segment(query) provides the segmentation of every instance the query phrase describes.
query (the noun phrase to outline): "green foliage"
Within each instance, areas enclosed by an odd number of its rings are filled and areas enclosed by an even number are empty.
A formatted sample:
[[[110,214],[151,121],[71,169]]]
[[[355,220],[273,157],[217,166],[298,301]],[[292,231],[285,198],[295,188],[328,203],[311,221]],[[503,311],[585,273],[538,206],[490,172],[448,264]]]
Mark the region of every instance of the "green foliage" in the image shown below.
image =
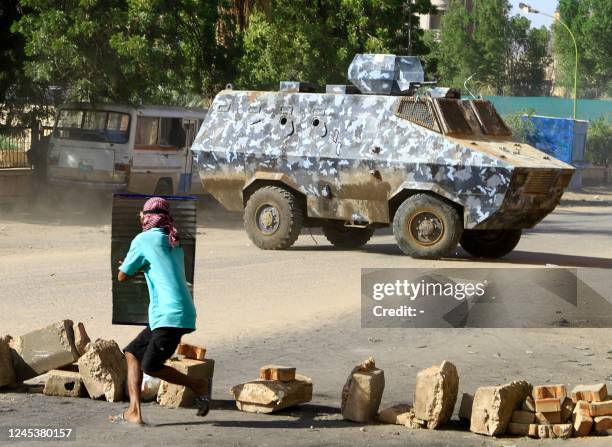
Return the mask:
[[[529,138],[535,134],[535,126],[530,118],[536,113],[535,109],[530,108],[525,110],[506,115],[504,118],[505,123],[509,126],[512,131],[513,136],[515,140],[524,143],[526,143]]]
[[[382,52],[406,54],[410,31],[413,54],[425,54],[428,48],[423,44],[423,32],[418,29],[416,13],[426,13],[433,10],[429,0],[417,0],[410,10],[406,10],[404,0],[322,0],[315,2],[308,0],[278,0],[273,3],[272,14],[268,16],[261,12],[255,12],[243,37],[243,54],[238,63],[239,75],[236,81],[237,86],[262,89],[277,87],[279,80],[300,80],[314,82],[320,85],[327,83],[342,83],[346,81],[346,69],[355,53],[368,52]],[[412,23],[412,28],[398,26],[398,18],[403,14],[407,23]]]
[[[608,0],[559,0],[559,7],[560,19],[571,29],[575,37],[579,53],[578,81],[580,97],[599,97],[612,95],[612,28],[612,2]],[[573,90],[575,53],[573,42],[570,35],[563,25],[556,22],[553,26],[554,46],[557,57],[557,84],[565,90],[567,96],[571,95]]]
[[[591,122],[589,126],[586,149],[585,154],[587,159],[596,165],[609,166],[612,162],[612,124],[609,118],[602,117],[598,120]]]

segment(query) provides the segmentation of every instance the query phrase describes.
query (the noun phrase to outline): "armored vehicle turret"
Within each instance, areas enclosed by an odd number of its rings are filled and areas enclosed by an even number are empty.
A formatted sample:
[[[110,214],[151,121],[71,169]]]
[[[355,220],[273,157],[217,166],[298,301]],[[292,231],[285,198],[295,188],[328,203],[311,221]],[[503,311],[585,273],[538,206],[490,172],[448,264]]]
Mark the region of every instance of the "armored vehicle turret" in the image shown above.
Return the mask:
[[[228,210],[244,211],[244,226],[254,244],[263,249],[286,249],[294,243],[303,227],[321,227],[328,240],[339,248],[357,248],[368,242],[376,228],[391,226],[398,245],[404,253],[417,258],[440,258],[453,253],[458,243],[476,257],[500,257],[511,251],[519,241],[522,229],[533,227],[555,208],[574,171],[572,167],[526,144],[515,142],[509,129],[489,101],[478,99],[461,99],[458,91],[427,85],[419,59],[413,57],[357,54],[348,70],[350,85],[327,85],[325,93],[317,93],[312,85],[299,82],[281,82],[281,88],[275,92],[223,90],[217,95],[192,147],[204,188]]]

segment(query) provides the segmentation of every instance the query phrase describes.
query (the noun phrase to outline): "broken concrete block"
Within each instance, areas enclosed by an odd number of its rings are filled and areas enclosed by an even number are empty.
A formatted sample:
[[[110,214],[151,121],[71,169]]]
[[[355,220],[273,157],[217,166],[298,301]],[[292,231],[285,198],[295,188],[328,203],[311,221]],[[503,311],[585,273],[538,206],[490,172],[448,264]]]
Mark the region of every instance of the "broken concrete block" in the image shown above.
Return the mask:
[[[295,379],[296,368],[292,367],[283,366],[277,365],[267,365],[260,368],[259,373],[259,378],[263,380],[279,380],[285,382],[287,382]]]
[[[575,404],[570,397],[565,397],[561,405],[561,423],[565,423],[571,420],[571,418],[575,405]]]
[[[527,411],[534,412],[536,411],[535,407],[535,403],[532,397],[531,396],[527,396],[521,408],[522,410]]]
[[[191,407],[194,405],[196,396],[192,390],[184,386],[169,383],[165,381],[161,381],[157,396],[157,400],[160,405],[173,408],[182,407]],[[210,359],[206,359],[202,361],[187,358],[179,360],[170,360],[165,364],[193,378],[204,379],[208,380],[209,386],[208,394],[212,395],[212,387],[214,371],[214,360]]]
[[[529,433],[529,428],[531,424],[527,423],[510,422],[507,429],[506,433],[513,435],[523,436],[527,436]]]
[[[385,385],[384,371],[376,367],[374,359],[370,358],[353,368],[342,390],[342,395],[341,408],[342,414],[345,419],[357,422],[367,422],[375,419],[382,397]]]
[[[73,329],[75,342],[75,346],[79,356],[83,355],[85,351],[87,346],[91,341],[91,340],[86,331],[83,323],[79,322],[73,325]]]
[[[561,412],[535,412],[535,418],[536,422],[541,425],[547,425],[558,424],[562,422],[561,416]]]
[[[399,404],[382,410],[378,415],[378,420],[383,423],[401,425],[414,429],[422,428],[420,422],[416,417],[412,407],[406,404]]]
[[[434,429],[443,424],[447,423],[450,419],[452,415],[456,401],[458,392],[459,378],[455,365],[447,361],[443,361],[440,366],[433,366],[421,371],[417,375],[414,402],[414,410],[417,418],[427,422],[427,428]]]
[[[463,393],[461,400],[459,412],[459,416],[460,420],[469,423],[471,417],[473,402],[473,395],[467,393]]]
[[[558,384],[554,385],[533,386],[533,398],[536,400],[540,399],[555,398],[564,399],[567,395],[567,390],[565,385]]]
[[[555,424],[553,425],[552,426],[552,435],[551,437],[555,438],[559,438],[566,439],[571,437],[573,432],[573,428],[572,424]]]
[[[538,438],[539,436],[539,425],[534,423],[535,424],[529,424],[528,436],[534,438]]]
[[[561,412],[561,400],[558,398],[546,398],[544,399],[535,399],[536,412],[546,413],[549,412]]]
[[[531,412],[522,410],[516,410],[512,413],[511,422],[512,422],[524,424],[529,424],[534,423],[535,419],[535,414]]]
[[[612,435],[612,416],[600,416],[594,418],[594,431],[599,435]]]
[[[543,439],[549,438],[553,437],[552,426],[553,425],[538,425],[538,438]]]
[[[594,422],[590,415],[588,402],[584,401],[577,401],[572,417],[574,433],[578,436],[587,436],[590,432]]]
[[[81,376],[78,372],[74,372],[61,370],[52,370],[47,373],[45,385],[43,390],[43,394],[49,396],[74,397],[81,397],[86,395],[86,390]]]
[[[127,367],[124,355],[117,344],[114,340],[107,340],[99,339],[94,342],[88,344],[85,352],[78,360],[79,373],[89,394],[92,399],[99,399],[103,397],[108,401],[112,402],[122,400],[124,396],[124,389],[127,372]]]
[[[593,402],[589,404],[589,408],[590,416],[593,417],[605,416],[612,415],[612,400],[606,400],[608,401],[597,402]]]
[[[578,385],[574,387],[571,393],[572,400],[575,402],[582,400],[589,402],[594,402],[605,401],[608,395],[607,388],[605,383],[598,383],[600,384],[586,385]]]
[[[74,343],[73,322],[69,320],[64,320],[41,329],[23,335],[12,340],[10,345],[13,349],[13,361],[17,378],[20,382],[37,376],[72,363],[78,359],[79,355]]]
[[[176,354],[183,356],[188,359],[198,360],[201,361],[205,360],[206,349],[205,348],[188,344],[180,343],[177,348]]]
[[[470,430],[473,432],[493,436],[501,435],[505,432],[511,419],[513,411],[521,407],[522,404],[530,393],[531,387],[526,381],[516,381],[500,386],[490,386],[478,388],[474,396],[474,400],[472,412]]]
[[[237,408],[242,411],[257,413],[270,413],[308,402],[312,399],[312,392],[313,388],[311,379],[298,374],[295,380],[288,382],[261,380],[256,380],[235,386],[230,390],[236,401]]]
[[[16,376],[13,364],[11,349],[9,344],[11,337],[7,335],[0,338],[0,388],[6,386],[12,387],[16,385]]]

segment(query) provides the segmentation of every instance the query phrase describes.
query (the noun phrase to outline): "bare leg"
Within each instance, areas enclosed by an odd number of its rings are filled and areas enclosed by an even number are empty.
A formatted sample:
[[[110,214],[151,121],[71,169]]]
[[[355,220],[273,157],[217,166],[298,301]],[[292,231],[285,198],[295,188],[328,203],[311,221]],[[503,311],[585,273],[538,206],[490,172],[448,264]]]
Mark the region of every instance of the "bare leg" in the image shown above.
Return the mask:
[[[128,408],[124,413],[124,418],[129,422],[139,424],[143,424],[141,413],[141,389],[143,377],[140,362],[133,354],[126,352],[125,354],[127,362],[127,375],[128,389],[130,404]]]
[[[188,387],[198,396],[204,395],[208,393],[209,385],[207,379],[199,379],[190,377],[169,366],[165,366],[156,371],[147,371],[148,374],[154,377],[159,378],[167,382]]]

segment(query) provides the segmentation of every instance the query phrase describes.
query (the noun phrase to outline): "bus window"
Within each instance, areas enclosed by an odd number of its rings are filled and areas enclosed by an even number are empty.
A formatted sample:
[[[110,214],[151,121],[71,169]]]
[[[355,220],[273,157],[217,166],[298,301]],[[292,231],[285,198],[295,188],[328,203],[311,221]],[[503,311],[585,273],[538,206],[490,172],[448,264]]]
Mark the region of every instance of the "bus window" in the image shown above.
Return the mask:
[[[59,114],[55,131],[55,136],[59,138],[84,140],[122,144],[127,142],[129,138],[129,127],[130,119],[129,114],[114,112],[110,112],[99,110],[69,110],[63,109]]]
[[[136,144],[142,146],[160,146],[168,148],[183,148],[185,145],[186,137],[185,132],[182,127],[182,119],[178,118],[167,118],[145,117],[138,118]]]
[[[136,135],[136,144],[148,146],[152,146],[157,144],[157,139],[159,119],[154,117],[139,117],[137,126]]]

